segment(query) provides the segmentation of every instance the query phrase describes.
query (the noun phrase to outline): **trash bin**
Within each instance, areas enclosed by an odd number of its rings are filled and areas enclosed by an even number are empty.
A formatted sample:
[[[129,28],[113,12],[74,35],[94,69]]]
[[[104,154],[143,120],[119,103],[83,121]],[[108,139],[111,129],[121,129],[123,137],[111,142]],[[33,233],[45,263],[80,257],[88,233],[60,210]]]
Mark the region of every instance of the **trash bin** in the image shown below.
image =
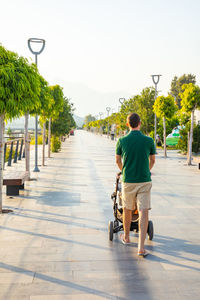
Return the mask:
[[[114,135],[115,137],[114,133],[111,133],[111,140],[114,140]]]

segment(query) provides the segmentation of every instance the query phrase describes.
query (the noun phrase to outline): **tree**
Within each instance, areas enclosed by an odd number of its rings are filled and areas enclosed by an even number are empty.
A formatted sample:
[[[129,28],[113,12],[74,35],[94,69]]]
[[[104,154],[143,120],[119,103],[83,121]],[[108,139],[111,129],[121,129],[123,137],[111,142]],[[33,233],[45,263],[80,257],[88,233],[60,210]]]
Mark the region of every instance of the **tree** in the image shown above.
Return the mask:
[[[96,118],[90,114],[88,115],[86,115],[84,119],[84,123],[87,124],[88,123],[96,120]]]
[[[170,94],[175,97],[176,104],[177,104],[180,110],[181,107],[181,99],[180,94],[182,91],[182,86],[185,84],[193,83],[194,85],[196,82],[196,76],[191,74],[185,75],[187,74],[185,74],[178,78],[177,76],[174,77],[171,83],[171,87]]]
[[[155,89],[147,87],[142,90],[141,94],[133,96],[133,97],[127,100],[125,100],[121,107],[120,113],[121,129],[124,130],[126,129],[126,122],[127,116],[131,113],[135,112],[136,113],[140,116],[142,121],[141,124],[141,131],[145,133],[146,134],[148,134],[153,130],[154,124],[153,103],[154,104]]]
[[[157,116],[157,117],[161,117],[163,120],[163,129],[164,147],[164,156],[167,157],[166,144],[166,119],[170,119],[174,116],[175,112],[177,109],[174,98],[170,95],[166,97],[162,96],[160,96],[156,99],[154,104],[153,109]]]
[[[40,123],[42,128],[43,126],[42,134],[43,132],[43,137],[42,156],[42,166],[46,165],[45,164],[45,154],[46,136],[46,120],[50,117],[53,105],[55,103],[53,98],[51,94],[51,90],[46,80],[41,76],[40,77],[40,84],[41,88],[40,95],[40,100],[42,104],[42,105],[39,111],[38,112],[40,115]]]
[[[50,115],[48,125],[48,156],[50,159],[51,143],[51,123],[53,118],[54,120],[58,118],[59,114],[63,109],[63,101],[64,99],[63,90],[59,85],[55,85],[50,87],[51,93],[51,95],[54,101],[54,103],[51,107]]]
[[[183,111],[191,114],[191,124],[190,129],[189,146],[188,165],[191,165],[192,157],[192,143],[193,137],[194,117],[194,113],[195,109],[200,108],[200,87],[191,83],[183,85],[182,89],[182,93],[180,93],[182,110]]]
[[[40,106],[40,102],[38,97],[40,92],[40,88],[39,77],[36,66],[28,63],[27,59],[20,57],[15,53],[7,50],[2,46],[0,44],[0,112],[0,212],[2,212],[2,194],[3,172],[3,148],[4,138],[3,140],[4,132],[4,119],[11,119],[22,115],[30,110]]]
[[[76,126],[76,124],[73,118],[73,104],[69,102],[69,100],[65,97],[64,96],[63,105],[63,109],[59,114],[58,118],[52,121],[52,126],[51,130],[52,134],[58,137],[63,136],[64,136],[70,132],[70,130]]]

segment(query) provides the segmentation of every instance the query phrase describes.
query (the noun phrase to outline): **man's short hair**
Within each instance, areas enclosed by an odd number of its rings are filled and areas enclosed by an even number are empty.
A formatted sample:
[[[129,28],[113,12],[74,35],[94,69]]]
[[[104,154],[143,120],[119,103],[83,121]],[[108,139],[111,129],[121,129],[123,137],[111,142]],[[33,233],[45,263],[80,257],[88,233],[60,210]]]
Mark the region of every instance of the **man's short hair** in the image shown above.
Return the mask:
[[[132,113],[128,115],[127,120],[127,121],[131,128],[135,128],[138,127],[138,126],[141,121],[139,115],[136,113]]]

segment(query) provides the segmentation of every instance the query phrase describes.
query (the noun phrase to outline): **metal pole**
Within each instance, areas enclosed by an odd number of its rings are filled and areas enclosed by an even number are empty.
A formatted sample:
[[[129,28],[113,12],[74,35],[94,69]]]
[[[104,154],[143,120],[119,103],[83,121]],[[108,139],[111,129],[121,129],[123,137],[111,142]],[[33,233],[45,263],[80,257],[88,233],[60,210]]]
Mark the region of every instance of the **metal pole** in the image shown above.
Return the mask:
[[[38,167],[38,116],[36,113],[35,120],[35,167],[33,171],[34,172],[40,172],[39,168]],[[35,54],[35,63],[37,67],[37,54]]]
[[[29,40],[28,38],[28,45],[29,49],[35,56],[35,61],[36,67],[38,63],[37,58],[38,55],[41,54],[44,49],[45,45],[45,40],[43,39],[34,38],[30,38]],[[38,167],[38,116],[36,113],[35,122],[35,167],[33,171],[34,172],[38,172],[40,171]],[[34,43],[41,44],[41,49],[37,51],[33,50],[31,46],[31,43]]]
[[[163,76],[159,74],[160,75],[151,75],[153,82],[155,85],[155,102],[157,98],[157,85],[159,82],[160,76]],[[157,145],[156,141],[157,129],[157,118],[155,113],[154,120],[154,133],[155,147],[155,149]]]
[[[108,119],[107,132],[107,137],[109,137],[109,119]],[[108,107],[106,108],[108,115],[109,118],[109,113],[111,109],[112,108]]]
[[[155,147],[157,147],[156,137],[157,133],[157,117],[155,112],[154,119],[154,133]],[[155,102],[157,98],[157,84],[155,84]]]

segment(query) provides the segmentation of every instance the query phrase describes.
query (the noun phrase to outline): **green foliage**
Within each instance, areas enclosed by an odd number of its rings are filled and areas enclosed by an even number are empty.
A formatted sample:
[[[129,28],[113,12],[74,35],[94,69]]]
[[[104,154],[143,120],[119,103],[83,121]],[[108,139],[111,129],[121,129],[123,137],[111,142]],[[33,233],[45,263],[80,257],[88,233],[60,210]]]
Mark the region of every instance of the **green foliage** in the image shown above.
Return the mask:
[[[49,116],[53,118],[54,120],[58,118],[61,111],[63,111],[64,96],[62,87],[58,86],[60,85],[56,85],[54,86],[50,86],[51,97],[53,98],[53,101],[50,107]]]
[[[175,115],[170,119],[166,119],[166,135],[170,134],[175,127],[179,125],[179,119],[177,115]],[[157,133],[160,137],[163,143],[163,121],[162,119],[158,119]],[[150,137],[154,138],[154,131],[153,130],[151,135],[153,135],[153,136]]]
[[[52,121],[51,131],[53,135],[58,136],[63,136],[67,134],[68,134],[71,129],[76,127],[76,124],[73,118],[73,110],[74,112],[73,104],[69,102],[70,101],[66,98],[64,98],[63,103],[63,109],[59,114],[57,118],[57,119]]]
[[[186,153],[187,152],[188,140],[188,134],[190,127],[190,123],[188,123],[186,127],[180,130],[180,138],[178,142],[177,148],[181,150],[181,151]],[[192,151],[196,153],[198,153],[200,150],[200,125],[194,125],[193,132],[193,136]]]
[[[181,101],[182,111],[187,112],[191,112],[197,108],[200,108],[200,87],[191,83],[190,83],[182,86],[182,92],[180,93]]]
[[[182,86],[185,84],[191,83],[195,84],[196,82],[196,76],[191,74],[185,75],[187,74],[185,74],[178,78],[177,76],[174,77],[171,83],[171,87],[170,94],[172,94],[176,99],[176,104],[177,104],[180,109],[181,107],[181,98],[179,94],[182,92]]]
[[[193,152],[198,153],[200,150],[200,125],[195,125],[193,131],[193,137],[192,150]]]
[[[181,129],[180,132],[180,136],[177,146],[177,148],[183,152],[187,152],[188,138],[189,127],[190,127],[188,123],[186,126],[186,127]]]
[[[53,135],[51,141],[51,146],[52,152],[59,152],[59,151],[61,148],[61,142],[59,138],[59,137]]]
[[[4,114],[6,119],[11,119],[19,116],[25,113],[30,110],[34,109],[40,106],[39,95],[40,91],[40,87],[39,76],[36,66],[28,63],[27,59],[20,57],[15,53],[7,50],[2,46],[0,46],[0,110],[0,114]]]
[[[42,135],[38,135],[38,145],[42,145],[43,141],[43,139]],[[35,145],[35,138],[33,135],[31,138],[31,142],[30,143],[31,145]]]
[[[85,116],[84,120],[84,124],[87,124],[88,123],[96,120],[96,118],[90,114],[86,116]]]
[[[159,96],[156,100],[153,106],[153,109],[157,116],[161,118],[169,119],[172,118],[175,113],[177,109],[174,98],[170,95],[166,97],[162,96]]]
[[[123,130],[127,129],[126,125],[126,121],[127,117],[129,114],[134,112],[138,114],[141,118],[141,131],[145,133],[146,134],[148,134],[153,130],[154,122],[153,103],[154,105],[155,90],[152,88],[146,88],[144,89],[143,89],[140,95],[137,95],[130,99],[125,101],[121,107],[120,113],[120,117],[119,117],[121,125],[121,129]]]
[[[12,135],[12,131],[10,127],[9,127],[7,131],[7,135],[10,137]]]
[[[142,90],[141,95],[137,95],[132,98],[125,100],[121,107],[120,112],[114,113],[110,116],[104,119],[100,120],[94,120],[85,124],[84,126],[87,130],[91,130],[91,128],[97,128],[98,131],[105,132],[107,131],[108,125],[116,124],[116,130],[117,134],[122,131],[129,130],[126,124],[127,116],[131,113],[135,112],[139,114],[142,120],[141,131],[145,133],[145,134],[149,134],[153,129],[154,125],[154,118],[153,107],[155,92],[154,88],[146,88]]]

